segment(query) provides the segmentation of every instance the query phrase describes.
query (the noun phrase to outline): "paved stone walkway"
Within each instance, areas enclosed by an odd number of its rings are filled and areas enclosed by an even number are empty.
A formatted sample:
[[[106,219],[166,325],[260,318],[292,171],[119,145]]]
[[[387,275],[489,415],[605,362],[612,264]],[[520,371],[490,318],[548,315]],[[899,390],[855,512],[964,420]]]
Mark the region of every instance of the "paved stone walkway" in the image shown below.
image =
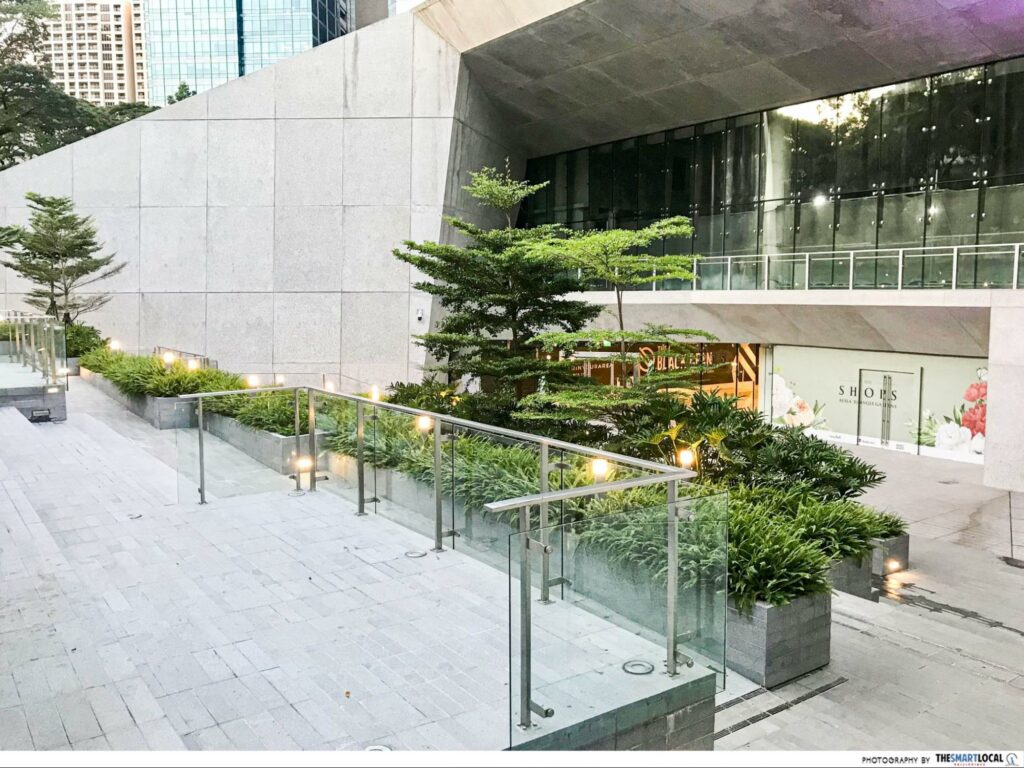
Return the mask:
[[[71,415],[66,424],[31,425],[12,409],[0,409],[0,566],[0,748],[357,749],[380,742],[396,749],[502,749],[510,740],[509,580],[505,574],[455,551],[408,559],[406,551],[429,549],[430,540],[379,516],[356,517],[350,502],[326,492],[293,498],[281,492],[220,500],[205,506],[177,503],[177,473],[153,454],[167,454],[169,436],[154,437],[146,452],[122,433],[135,431],[134,416],[103,408],[103,421],[74,407],[91,403],[90,387],[75,381]],[[662,674],[640,680],[621,672],[621,662],[633,658],[659,659],[662,647],[558,601],[534,614],[535,686],[556,711],[551,726],[603,711],[612,697],[644,696],[670,684]],[[105,426],[114,417],[120,432]]]
[[[395,748],[497,747],[508,741],[507,579],[482,589],[480,564],[448,557],[404,558],[404,551],[429,546],[412,532],[379,518],[358,520],[340,512],[333,493],[292,499],[284,495],[230,499],[208,507],[178,506],[174,434],[157,432],[75,378],[69,394],[70,421],[63,425],[31,425],[8,408],[0,416],[0,749],[357,748],[381,741]],[[735,702],[753,687],[732,674],[718,714],[716,748],[811,749],[1018,748],[1024,703],[1024,573],[985,551],[921,534],[912,541],[913,570],[890,579],[880,604],[841,595],[834,597],[833,662],[828,668],[784,687]],[[554,631],[541,642],[570,646]],[[445,639],[445,654],[431,643],[439,635]],[[888,467],[892,484],[903,481]]]

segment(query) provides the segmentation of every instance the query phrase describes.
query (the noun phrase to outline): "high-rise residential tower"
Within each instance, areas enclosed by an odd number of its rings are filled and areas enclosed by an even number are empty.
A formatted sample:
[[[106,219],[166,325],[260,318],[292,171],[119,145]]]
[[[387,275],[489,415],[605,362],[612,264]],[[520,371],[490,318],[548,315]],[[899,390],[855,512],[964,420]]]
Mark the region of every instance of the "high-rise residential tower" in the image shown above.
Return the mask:
[[[146,100],[142,7],[142,2],[57,0],[53,3],[56,13],[55,18],[47,23],[49,35],[45,50],[52,67],[54,82],[69,94],[101,106]]]
[[[149,0],[146,10],[146,47],[149,81],[149,102],[155,105],[165,105],[168,97],[184,81],[193,90],[201,92],[341,36],[354,28],[353,0]]]

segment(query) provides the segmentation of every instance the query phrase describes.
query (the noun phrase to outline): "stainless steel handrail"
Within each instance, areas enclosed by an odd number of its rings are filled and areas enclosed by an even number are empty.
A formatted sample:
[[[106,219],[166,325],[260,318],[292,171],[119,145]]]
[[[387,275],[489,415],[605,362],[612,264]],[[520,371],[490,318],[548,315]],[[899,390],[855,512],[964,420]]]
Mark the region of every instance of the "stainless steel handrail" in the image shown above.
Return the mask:
[[[661,484],[671,481],[685,481],[693,478],[695,473],[689,470],[675,469],[662,475],[640,477],[538,493],[485,504],[484,508],[491,512],[501,512],[565,500]]]

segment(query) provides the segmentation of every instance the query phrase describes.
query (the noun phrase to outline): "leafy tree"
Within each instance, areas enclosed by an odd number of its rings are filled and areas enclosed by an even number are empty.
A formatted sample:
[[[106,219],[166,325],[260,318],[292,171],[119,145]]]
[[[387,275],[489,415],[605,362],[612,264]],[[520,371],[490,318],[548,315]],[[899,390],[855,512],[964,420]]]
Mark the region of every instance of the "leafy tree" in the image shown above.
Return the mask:
[[[110,127],[111,122],[101,109],[81,100],[71,97],[51,82],[48,72],[36,66],[25,64],[14,64],[0,68],[0,171],[23,160],[42,154]]]
[[[37,286],[29,291],[26,304],[67,322],[75,321],[81,314],[100,308],[109,301],[109,295],[104,293],[80,294],[81,289],[122,272],[125,263],[114,263],[115,254],[99,255],[104,246],[97,239],[97,232],[91,217],[76,215],[71,199],[28,193],[27,198],[31,214],[28,226],[11,226],[0,228],[0,246],[10,256],[2,263]]]
[[[46,21],[56,16],[56,12],[46,0],[0,0],[0,64],[0,68],[37,60],[41,58],[43,46],[47,34]]]
[[[113,125],[117,125],[156,111],[158,107],[152,106],[142,102],[130,102],[108,106],[102,109]]]
[[[170,105],[180,102],[192,96],[196,95],[196,91],[191,89],[187,83],[183,81],[179,83],[179,84],[175,92],[167,96],[167,103]]]
[[[527,389],[527,382],[540,379],[549,382],[569,377],[570,362],[547,358],[533,339],[544,329],[559,329],[566,332],[578,331],[599,314],[600,308],[585,301],[564,298],[584,288],[576,273],[565,269],[564,260],[555,257],[553,251],[536,247],[546,241],[564,240],[569,233],[557,224],[522,230],[512,226],[512,212],[524,199],[546,185],[531,185],[513,178],[507,164],[504,172],[489,167],[470,174],[470,184],[464,188],[481,205],[504,216],[506,227],[488,229],[451,216],[444,220],[466,239],[467,245],[406,242],[404,249],[395,249],[395,256],[430,278],[414,284],[417,289],[437,297],[446,314],[434,330],[417,338],[452,382],[469,376],[491,390],[511,387],[518,395]]]

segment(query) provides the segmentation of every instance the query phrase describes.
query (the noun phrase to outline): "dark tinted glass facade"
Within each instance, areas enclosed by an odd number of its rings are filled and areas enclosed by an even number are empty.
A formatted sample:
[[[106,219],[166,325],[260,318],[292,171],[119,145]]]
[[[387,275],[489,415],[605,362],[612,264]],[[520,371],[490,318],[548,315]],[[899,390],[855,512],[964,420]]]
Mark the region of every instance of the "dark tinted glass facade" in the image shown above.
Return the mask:
[[[197,91],[201,92],[343,35],[349,30],[349,0],[151,0],[145,5],[146,47],[150,103],[162,106],[182,81]]]
[[[674,253],[697,253],[705,257],[702,269],[722,255],[819,253],[850,250],[917,249],[934,246],[1014,243],[1024,240],[1024,59],[1015,59],[830,98],[609,143],[530,160],[527,173],[530,180],[552,182],[520,213],[525,224],[560,222],[576,228],[635,227],[672,214],[691,217],[695,234],[686,242],[659,244]],[[903,268],[921,275],[904,275],[904,285],[942,285],[953,265],[909,255]],[[811,287],[827,287],[832,278],[821,271],[851,272],[849,260],[812,259]]]

